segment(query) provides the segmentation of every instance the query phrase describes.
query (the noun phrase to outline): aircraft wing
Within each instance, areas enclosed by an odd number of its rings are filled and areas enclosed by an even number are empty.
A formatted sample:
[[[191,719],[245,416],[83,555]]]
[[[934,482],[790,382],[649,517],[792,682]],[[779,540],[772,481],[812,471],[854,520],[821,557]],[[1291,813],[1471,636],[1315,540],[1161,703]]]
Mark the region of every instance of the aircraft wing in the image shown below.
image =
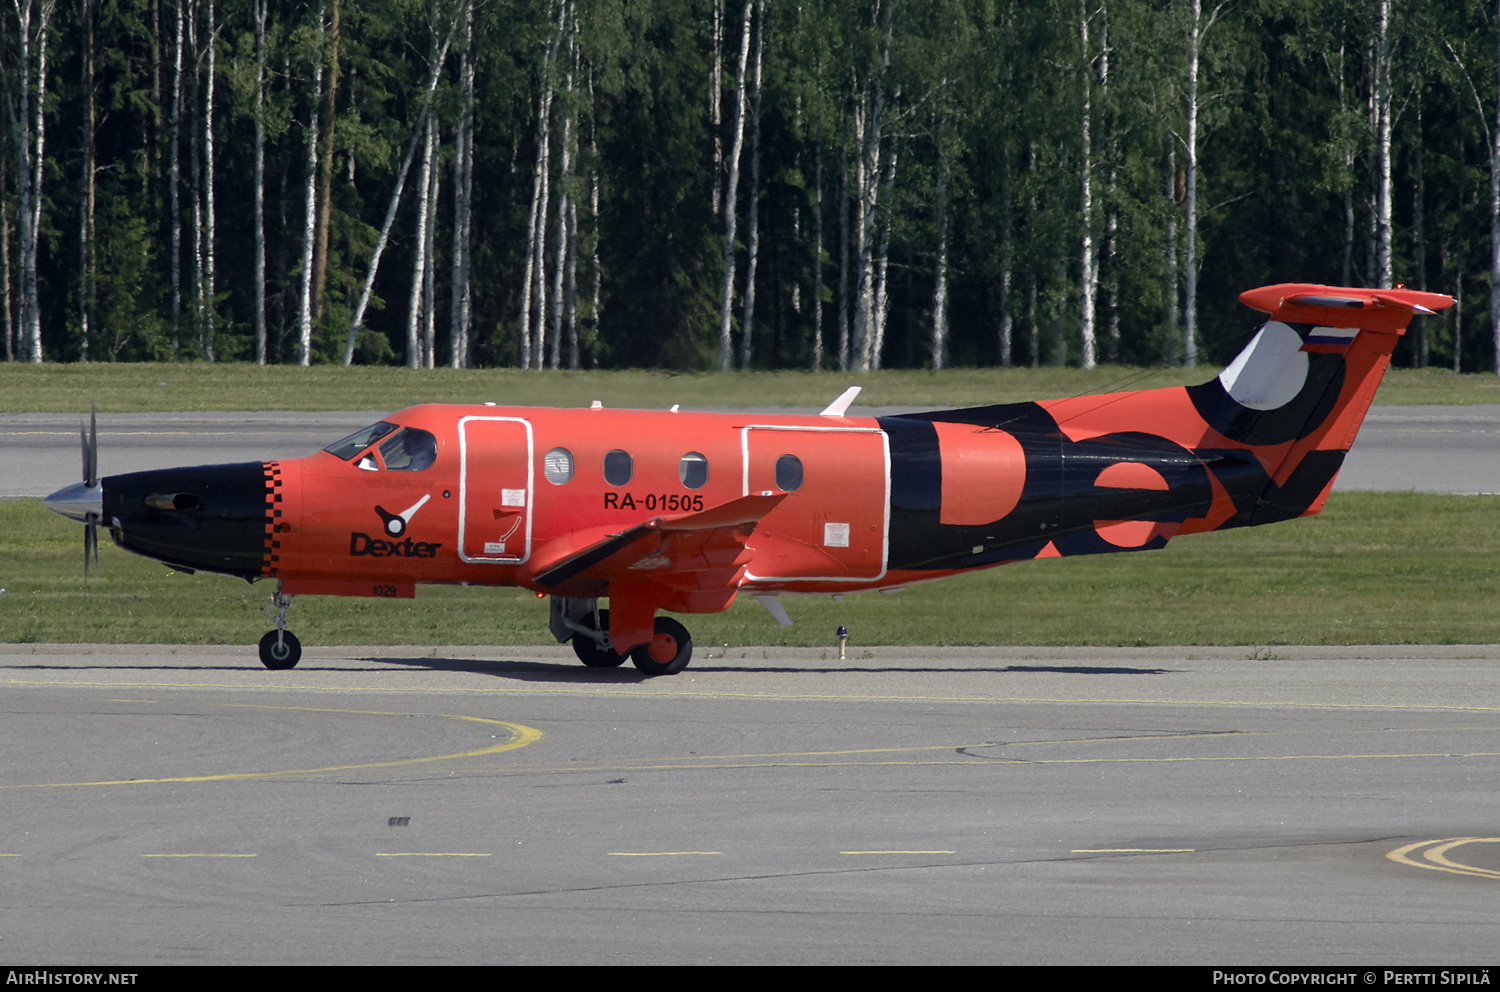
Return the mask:
[[[553,590],[575,580],[650,580],[669,587],[695,589],[728,584],[742,567],[746,542],[761,519],[784,499],[787,493],[748,495],[698,512],[676,517],[658,517],[614,533],[603,527],[575,533],[568,538],[553,542],[534,553],[532,566],[535,583]]]

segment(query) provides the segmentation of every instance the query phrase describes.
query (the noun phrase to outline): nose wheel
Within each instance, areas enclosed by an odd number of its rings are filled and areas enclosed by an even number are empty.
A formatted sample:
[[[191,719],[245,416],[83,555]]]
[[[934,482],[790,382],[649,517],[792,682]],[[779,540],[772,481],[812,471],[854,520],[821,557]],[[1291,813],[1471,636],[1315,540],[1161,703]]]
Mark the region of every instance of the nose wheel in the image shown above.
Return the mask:
[[[653,676],[677,674],[688,666],[692,653],[692,641],[688,630],[676,620],[664,616],[655,618],[652,642],[634,648],[630,654],[633,664],[644,674]]]
[[[285,629],[287,611],[294,596],[282,594],[279,580],[273,596],[271,606],[262,610],[275,619],[275,629],[267,632],[259,641],[259,656],[265,667],[272,670],[284,670],[294,668],[302,656],[300,641],[290,632]]]
[[[300,659],[302,649],[298,638],[290,632],[283,629],[268,631],[259,642],[259,656],[266,668],[274,670],[284,670],[294,668]]]

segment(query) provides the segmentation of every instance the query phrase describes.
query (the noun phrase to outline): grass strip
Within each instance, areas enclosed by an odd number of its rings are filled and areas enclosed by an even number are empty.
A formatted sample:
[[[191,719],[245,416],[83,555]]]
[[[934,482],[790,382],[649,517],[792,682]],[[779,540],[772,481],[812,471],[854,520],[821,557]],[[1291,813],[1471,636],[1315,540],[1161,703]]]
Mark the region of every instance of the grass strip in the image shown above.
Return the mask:
[[[505,405],[584,406],[596,398],[610,408],[723,407],[823,407],[850,385],[862,385],[861,404],[931,408],[988,404],[1200,383],[1218,372],[1214,367],[1140,369],[1110,365],[1093,368],[890,370],[860,374],[777,372],[674,374],[648,371],[521,371],[513,369],[467,370],[353,366],[260,366],[236,363],[183,362],[166,364],[132,363],[52,364],[0,363],[0,412],[83,412],[93,402],[101,412],[173,412],[215,410],[394,410],[424,402],[494,402]],[[1438,370],[1391,370],[1378,393],[1376,403],[1399,405],[1500,403],[1500,378],[1489,375],[1456,375]]]
[[[1495,641],[1500,613],[1500,497],[1338,492],[1321,515],[1265,527],[1178,538],[1163,550],[1020,563],[887,594],[851,594],[838,603],[825,596],[783,597],[796,626],[782,629],[747,596],[723,614],[684,618],[698,646],[833,645],[836,626],[846,625],[854,645],[1209,645],[1483,643]],[[261,613],[272,587],[214,575],[185,575],[103,544],[98,579],[83,580],[82,527],[50,513],[35,499],[0,500],[0,587],[0,642],[203,643],[253,644],[272,625]],[[307,644],[546,644],[547,603],[522,590],[423,586],[414,601],[307,597],[295,601],[288,626]]]

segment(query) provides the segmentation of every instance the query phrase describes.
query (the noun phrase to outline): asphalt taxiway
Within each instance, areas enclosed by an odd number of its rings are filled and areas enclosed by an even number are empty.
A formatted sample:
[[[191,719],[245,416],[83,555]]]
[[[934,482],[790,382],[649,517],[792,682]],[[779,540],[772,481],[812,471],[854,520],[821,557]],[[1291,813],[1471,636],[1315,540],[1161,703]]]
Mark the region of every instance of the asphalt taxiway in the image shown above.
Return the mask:
[[[649,680],[632,670],[584,670],[566,649],[311,647],[293,672],[264,671],[250,648],[0,645],[0,961],[84,964],[223,963],[918,963],[1489,964],[1500,919],[1500,832],[1493,785],[1500,767],[1499,648],[878,649],[845,663],[814,650],[704,651],[682,676]]]
[[[114,965],[208,963],[907,963],[1489,964],[1500,919],[1500,819],[1493,785],[1500,770],[1500,647],[1093,649],[876,649],[841,663],[816,650],[700,651],[685,674],[648,681],[632,669],[588,671],[563,649],[308,647],[297,670],[268,673],[245,647],[0,645],[0,962]],[[1343,489],[1500,493],[1500,407],[1374,407],[1337,483]],[[101,472],[305,455],[381,416],[367,413],[101,415]],[[41,495],[77,481],[77,417],[0,414],[0,495]]]

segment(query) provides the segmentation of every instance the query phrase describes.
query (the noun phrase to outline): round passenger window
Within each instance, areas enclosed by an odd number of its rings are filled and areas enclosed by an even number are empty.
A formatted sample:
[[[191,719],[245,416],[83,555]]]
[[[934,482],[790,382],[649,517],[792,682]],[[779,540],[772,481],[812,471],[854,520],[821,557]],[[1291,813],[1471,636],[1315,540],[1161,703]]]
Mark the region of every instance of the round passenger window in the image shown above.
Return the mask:
[[[679,464],[679,477],[683,485],[690,489],[699,489],[705,485],[708,477],[708,467],[706,457],[696,452],[690,452],[681,457]]]
[[[796,491],[803,483],[803,467],[799,458],[792,454],[784,454],[778,458],[775,467],[775,480],[777,487],[786,492]]]
[[[558,447],[548,451],[544,457],[544,476],[547,481],[555,485],[561,485],[570,481],[573,474],[573,459],[570,451],[566,448]]]
[[[633,460],[627,451],[616,449],[607,453],[604,458],[603,468],[606,481],[612,486],[623,486],[630,482],[633,472]]]

